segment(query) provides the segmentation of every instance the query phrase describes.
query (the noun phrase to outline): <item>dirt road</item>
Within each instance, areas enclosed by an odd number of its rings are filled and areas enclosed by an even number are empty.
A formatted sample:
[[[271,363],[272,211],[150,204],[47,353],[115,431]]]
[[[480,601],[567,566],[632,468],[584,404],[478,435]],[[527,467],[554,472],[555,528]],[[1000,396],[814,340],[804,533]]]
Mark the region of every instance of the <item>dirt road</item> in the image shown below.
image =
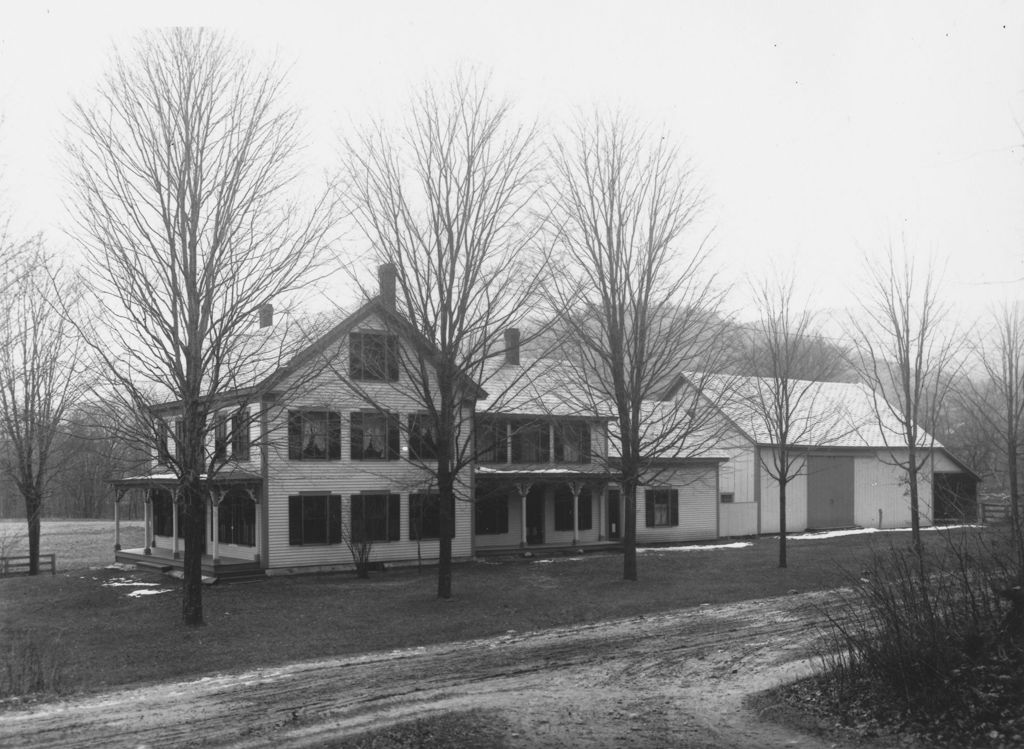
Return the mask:
[[[806,648],[823,594],[803,595],[700,608],[583,626],[291,665],[283,667],[123,690],[0,714],[0,747],[175,747],[179,746],[298,747],[320,746],[369,729],[435,713],[475,709],[496,710],[510,728],[506,740],[509,747],[721,747],[820,746],[819,741],[755,719],[742,705],[744,696],[807,672]]]

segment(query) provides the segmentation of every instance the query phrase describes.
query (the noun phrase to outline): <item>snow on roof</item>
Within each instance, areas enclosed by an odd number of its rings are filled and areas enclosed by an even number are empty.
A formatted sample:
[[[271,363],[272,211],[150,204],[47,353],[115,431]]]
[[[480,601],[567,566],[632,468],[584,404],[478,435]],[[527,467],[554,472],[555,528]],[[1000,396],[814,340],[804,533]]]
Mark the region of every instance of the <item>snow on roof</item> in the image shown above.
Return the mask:
[[[728,460],[730,455],[722,449],[722,439],[720,420],[709,419],[705,414],[686,409],[676,402],[656,401],[646,401],[641,404],[640,435],[641,451],[650,457],[665,460]],[[619,426],[617,420],[612,420],[609,424],[608,456],[617,459],[620,455]]]
[[[522,357],[519,365],[506,364],[500,357],[485,364],[479,384],[488,395],[477,402],[477,412],[543,416],[571,416],[609,419],[612,411],[607,406],[588,400],[586,387],[579,380],[578,369],[570,364],[555,359]]]
[[[795,391],[803,393],[796,406],[793,420],[795,433],[800,435],[794,445],[861,448],[866,447],[880,448],[903,445],[900,421],[881,397],[865,385],[858,383],[820,382],[792,380]],[[758,407],[759,398],[769,393],[772,381],[768,378],[723,376],[712,375],[699,378],[705,385],[705,393],[737,427],[758,444],[773,444],[774,440]],[[923,430],[918,430],[921,444],[928,444],[932,438]],[[684,373],[688,381],[695,381],[696,377]],[[936,441],[934,447],[943,447]]]

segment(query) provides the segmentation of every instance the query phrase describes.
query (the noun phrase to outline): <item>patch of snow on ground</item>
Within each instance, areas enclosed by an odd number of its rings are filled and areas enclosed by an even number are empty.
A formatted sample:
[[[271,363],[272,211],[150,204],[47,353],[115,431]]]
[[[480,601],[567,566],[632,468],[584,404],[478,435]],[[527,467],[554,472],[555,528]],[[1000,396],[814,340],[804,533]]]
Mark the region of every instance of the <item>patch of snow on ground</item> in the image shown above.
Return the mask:
[[[570,561],[570,562],[577,561],[581,561],[585,558],[581,557],[563,557],[561,558],[549,558],[536,560],[532,563],[537,564],[546,564],[550,563]]]
[[[159,583],[145,582],[137,581],[130,578],[114,578],[101,584],[105,587],[119,587],[132,586],[155,587],[159,586]]]
[[[787,540],[806,540],[823,539],[853,535],[865,534],[899,532],[911,532],[911,528],[880,529],[875,528],[862,528],[820,532],[814,532],[791,535],[787,535]],[[968,525],[946,525],[921,527],[920,531],[950,530],[964,528],[976,528],[982,526],[966,524]]]
[[[148,595],[154,595],[171,592],[171,589],[161,589],[157,590],[149,589],[139,589],[131,592],[127,594],[127,597],[137,598]]]
[[[102,569],[112,570],[127,571],[132,571],[136,569],[136,565],[132,564],[122,563],[114,563],[101,568]]]
[[[641,553],[668,552],[683,552],[746,548],[753,546],[752,542],[734,542],[734,543],[711,545],[693,545],[669,547],[660,547],[638,548],[636,552]]]

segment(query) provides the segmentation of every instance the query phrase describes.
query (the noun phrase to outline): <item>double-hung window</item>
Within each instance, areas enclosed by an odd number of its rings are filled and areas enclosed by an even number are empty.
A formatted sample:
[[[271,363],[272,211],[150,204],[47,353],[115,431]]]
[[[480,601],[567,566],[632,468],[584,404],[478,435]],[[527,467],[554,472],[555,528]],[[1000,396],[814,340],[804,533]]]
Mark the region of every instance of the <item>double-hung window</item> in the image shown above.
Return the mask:
[[[289,496],[289,545],[321,545],[342,543],[341,515],[341,496],[330,494],[304,494]]]
[[[483,463],[508,463],[507,421],[503,420],[489,419],[483,419],[478,422],[476,437],[478,460]]]
[[[509,530],[508,516],[509,512],[507,496],[503,494],[486,494],[478,492],[474,503],[475,525],[475,534],[480,535],[494,535],[507,534]]]
[[[554,461],[568,463],[589,463],[591,451],[590,426],[587,422],[582,421],[576,422],[571,421],[554,425]]]
[[[249,408],[235,412],[231,417],[231,427],[230,434],[231,454],[234,459],[240,461],[246,461],[250,459],[250,417]]]
[[[671,526],[679,526],[678,509],[678,490],[667,489],[649,489],[645,491],[646,517],[646,527]]]
[[[214,458],[219,461],[226,460],[227,456],[228,440],[228,422],[227,418],[219,415],[215,415],[214,438]]]
[[[385,493],[364,493],[350,496],[350,516],[351,540],[357,543],[380,541],[400,541],[400,495]]]
[[[415,493],[409,495],[409,540],[440,538],[440,496],[435,493]]]
[[[289,411],[288,422],[289,456],[290,460],[340,460],[340,436],[341,428],[340,415],[335,411]]]
[[[550,434],[549,423],[523,420],[512,423],[511,446],[511,463],[548,463],[550,459]]]
[[[399,460],[399,414],[376,412],[351,412],[350,417],[351,460]]]
[[[399,346],[397,336],[383,333],[367,332],[354,332],[349,334],[349,373],[352,380],[365,381],[388,381],[393,382],[399,380]]]
[[[413,460],[437,460],[436,433],[433,420],[428,414],[411,414],[408,418],[408,436],[409,458]]]

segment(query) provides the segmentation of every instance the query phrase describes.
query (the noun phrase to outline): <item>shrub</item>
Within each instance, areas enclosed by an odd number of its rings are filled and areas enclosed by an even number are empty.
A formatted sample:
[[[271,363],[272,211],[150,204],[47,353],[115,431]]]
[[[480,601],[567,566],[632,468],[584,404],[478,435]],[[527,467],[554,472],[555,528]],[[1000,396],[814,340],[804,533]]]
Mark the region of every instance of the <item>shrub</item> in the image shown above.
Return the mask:
[[[59,694],[67,688],[66,671],[66,658],[60,635],[32,630],[16,630],[9,633],[6,644],[0,652],[0,698],[23,697],[39,693]]]
[[[1020,572],[1009,535],[998,532],[976,535],[950,536],[948,553],[919,558],[912,549],[892,549],[878,554],[840,604],[826,613],[827,624],[821,657],[826,665],[816,684],[831,703],[847,714],[873,714],[883,723],[899,726],[927,726],[960,722],[1000,736],[1008,720],[1012,732],[1020,728],[1021,696],[1024,692],[1024,637],[1021,628]]]

